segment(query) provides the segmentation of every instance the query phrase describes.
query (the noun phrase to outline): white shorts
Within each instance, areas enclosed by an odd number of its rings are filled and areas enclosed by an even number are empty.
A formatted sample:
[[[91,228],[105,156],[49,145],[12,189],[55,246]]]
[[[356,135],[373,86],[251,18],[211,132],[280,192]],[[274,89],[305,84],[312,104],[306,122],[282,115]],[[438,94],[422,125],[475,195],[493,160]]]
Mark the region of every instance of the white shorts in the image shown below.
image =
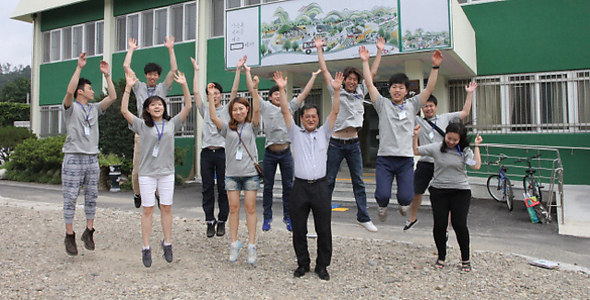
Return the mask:
[[[155,196],[156,189],[158,190],[160,199],[160,205],[172,205],[173,203],[174,186],[175,180],[175,174],[169,174],[171,175],[157,176],[139,176],[140,194],[141,194],[142,206],[147,207],[153,207],[156,201]]]

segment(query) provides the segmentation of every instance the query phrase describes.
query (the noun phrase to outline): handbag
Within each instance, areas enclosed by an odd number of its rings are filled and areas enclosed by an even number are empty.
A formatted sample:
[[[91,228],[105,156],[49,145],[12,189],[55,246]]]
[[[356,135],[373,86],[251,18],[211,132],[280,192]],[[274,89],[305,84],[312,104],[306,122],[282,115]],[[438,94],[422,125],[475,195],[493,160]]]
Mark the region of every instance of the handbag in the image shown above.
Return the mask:
[[[238,133],[238,137],[239,137],[241,143],[245,149],[248,155],[252,161],[258,173],[259,179],[262,180],[264,179],[263,170],[259,163],[255,161],[254,161],[253,157],[250,153],[248,149],[245,144],[241,138],[241,134]]]

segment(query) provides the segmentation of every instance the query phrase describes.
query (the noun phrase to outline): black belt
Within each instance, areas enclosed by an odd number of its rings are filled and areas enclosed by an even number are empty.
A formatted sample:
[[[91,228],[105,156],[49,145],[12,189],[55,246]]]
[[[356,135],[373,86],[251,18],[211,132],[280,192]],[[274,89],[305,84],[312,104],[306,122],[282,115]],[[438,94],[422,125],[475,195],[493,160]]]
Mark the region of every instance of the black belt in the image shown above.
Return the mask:
[[[359,142],[359,138],[358,137],[350,139],[340,139],[332,137],[330,139],[331,143],[333,140],[333,142],[346,145],[347,144],[353,144]]]
[[[303,179],[295,177],[296,182],[297,181],[301,181],[305,183],[312,184],[325,181],[326,179],[326,177],[319,178],[317,179],[309,180],[307,179]]]
[[[205,150],[215,153],[216,152],[222,152],[226,150],[223,148],[212,149],[210,148],[203,148],[202,151],[206,151]]]
[[[284,153],[290,150],[290,146],[288,146],[288,147],[282,150],[278,151],[274,151],[268,148],[267,148],[264,150],[272,153],[276,155],[279,155]]]

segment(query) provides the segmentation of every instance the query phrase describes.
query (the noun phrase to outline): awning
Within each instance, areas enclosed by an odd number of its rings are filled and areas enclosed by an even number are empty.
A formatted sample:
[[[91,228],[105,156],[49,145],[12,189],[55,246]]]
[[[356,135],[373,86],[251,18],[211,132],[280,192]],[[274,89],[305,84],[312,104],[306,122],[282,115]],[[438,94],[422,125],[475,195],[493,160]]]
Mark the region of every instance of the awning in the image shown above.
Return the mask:
[[[32,22],[32,14],[41,12],[53,9],[70,5],[86,1],[88,0],[25,0],[21,0],[11,15],[11,19],[19,20],[27,22]]]

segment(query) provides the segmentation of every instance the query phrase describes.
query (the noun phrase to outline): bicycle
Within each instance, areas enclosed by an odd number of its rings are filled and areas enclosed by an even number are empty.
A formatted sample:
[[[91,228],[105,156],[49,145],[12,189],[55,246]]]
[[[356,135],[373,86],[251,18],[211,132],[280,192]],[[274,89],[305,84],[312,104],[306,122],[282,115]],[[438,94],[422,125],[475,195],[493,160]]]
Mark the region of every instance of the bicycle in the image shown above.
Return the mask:
[[[500,162],[508,157],[502,153],[498,160],[494,162],[490,162],[487,164],[493,165],[497,164],[499,168],[498,174],[494,174],[489,176],[487,180],[487,189],[492,198],[497,201],[506,203],[506,204],[510,212],[513,210],[513,204],[514,196],[510,179],[506,175],[508,168]]]
[[[542,203],[542,196],[540,180],[537,180],[537,177],[534,175],[536,171],[531,164],[531,160],[537,158],[541,156],[540,152],[539,154],[525,159],[519,159],[514,162],[516,163],[520,163],[524,161],[528,162],[528,167],[526,171],[526,175],[523,179],[523,186],[525,193],[529,196],[535,196],[538,201]]]

